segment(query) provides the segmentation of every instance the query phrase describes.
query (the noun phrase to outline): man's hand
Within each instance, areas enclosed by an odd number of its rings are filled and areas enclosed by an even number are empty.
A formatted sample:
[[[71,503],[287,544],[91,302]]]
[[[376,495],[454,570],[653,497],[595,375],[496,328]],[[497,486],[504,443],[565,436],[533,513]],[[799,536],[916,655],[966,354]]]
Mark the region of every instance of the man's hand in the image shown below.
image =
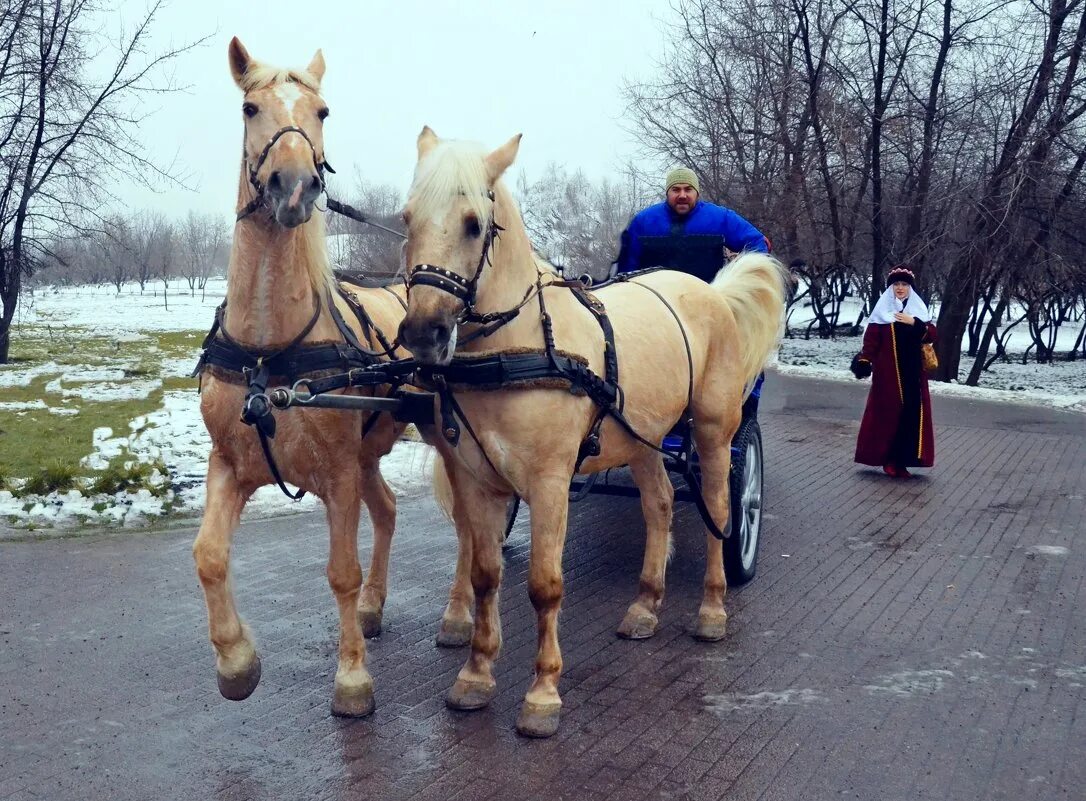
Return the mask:
[[[898,312],[894,314],[894,319],[899,322],[905,323],[911,325],[915,323],[915,317],[906,313],[902,312]]]

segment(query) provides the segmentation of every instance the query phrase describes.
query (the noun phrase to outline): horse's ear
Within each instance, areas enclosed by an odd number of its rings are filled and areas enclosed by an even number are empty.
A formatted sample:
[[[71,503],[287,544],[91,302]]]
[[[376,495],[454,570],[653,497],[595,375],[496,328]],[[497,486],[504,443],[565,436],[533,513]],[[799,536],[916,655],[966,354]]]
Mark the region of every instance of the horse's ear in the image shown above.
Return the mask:
[[[485,159],[489,179],[496,182],[514,161],[517,155],[522,134],[517,134],[503,145],[488,155]]]
[[[253,60],[244,46],[237,37],[233,37],[228,48],[228,55],[232,76],[239,87],[243,88],[243,79]]]
[[[421,161],[425,156],[437,146],[439,139],[435,132],[428,126],[424,126],[418,137],[417,142],[418,159]]]
[[[312,60],[306,70],[317,80],[318,84],[322,81],[326,67],[324,57],[321,49],[318,49]]]

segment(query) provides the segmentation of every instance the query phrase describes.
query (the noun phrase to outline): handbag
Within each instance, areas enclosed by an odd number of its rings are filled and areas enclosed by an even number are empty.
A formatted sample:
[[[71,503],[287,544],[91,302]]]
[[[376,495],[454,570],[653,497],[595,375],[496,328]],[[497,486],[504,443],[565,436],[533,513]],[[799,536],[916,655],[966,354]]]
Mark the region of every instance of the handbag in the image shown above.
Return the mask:
[[[932,343],[922,343],[920,351],[921,359],[921,363],[923,367],[927,372],[932,373],[937,372],[939,365],[939,361]]]

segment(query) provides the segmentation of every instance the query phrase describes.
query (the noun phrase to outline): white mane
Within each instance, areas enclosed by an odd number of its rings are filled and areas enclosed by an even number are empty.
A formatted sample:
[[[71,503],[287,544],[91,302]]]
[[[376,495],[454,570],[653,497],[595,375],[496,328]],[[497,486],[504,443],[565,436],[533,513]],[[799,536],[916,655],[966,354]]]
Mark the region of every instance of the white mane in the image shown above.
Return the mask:
[[[438,221],[443,220],[453,203],[461,196],[465,198],[482,225],[489,219],[493,205],[487,193],[491,190],[484,160],[487,152],[480,143],[453,140],[441,142],[418,163],[409,196],[414,205],[413,213]]]

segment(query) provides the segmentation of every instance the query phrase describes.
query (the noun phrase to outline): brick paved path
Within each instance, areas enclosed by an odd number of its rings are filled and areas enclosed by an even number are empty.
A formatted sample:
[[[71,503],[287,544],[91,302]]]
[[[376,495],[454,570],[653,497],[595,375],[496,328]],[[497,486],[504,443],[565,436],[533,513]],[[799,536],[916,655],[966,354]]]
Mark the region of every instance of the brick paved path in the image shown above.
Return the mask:
[[[618,641],[612,633],[635,589],[641,554],[642,527],[635,501],[597,497],[573,507],[566,559],[567,594],[561,629],[566,667],[562,729],[551,741],[525,741],[512,732],[517,705],[528,683],[534,649],[534,618],[526,594],[527,538],[523,520],[512,536],[502,597],[505,646],[497,667],[501,694],[486,712],[448,712],[442,698],[464,656],[431,645],[451,572],[453,536],[428,497],[402,502],[384,635],[370,643],[370,666],[378,685],[378,712],[369,720],[346,722],[328,715],[335,660],[335,613],[323,572],[327,548],[322,520],[311,515],[245,524],[237,539],[235,572],[240,609],[256,633],[264,664],[263,682],[250,700],[236,705],[217,696],[203,604],[189,552],[193,529],[0,544],[0,799],[622,799],[1082,799],[1086,794],[1086,546],[1084,542],[1086,435],[1083,417],[935,398],[939,461],[929,477],[900,484],[850,463],[863,388],[772,377],[763,414],[767,459],[767,515],[758,578],[729,596],[730,636],[718,645],[695,642],[689,636],[700,594],[702,540],[695,512],[681,509],[661,631],[647,642]]]

